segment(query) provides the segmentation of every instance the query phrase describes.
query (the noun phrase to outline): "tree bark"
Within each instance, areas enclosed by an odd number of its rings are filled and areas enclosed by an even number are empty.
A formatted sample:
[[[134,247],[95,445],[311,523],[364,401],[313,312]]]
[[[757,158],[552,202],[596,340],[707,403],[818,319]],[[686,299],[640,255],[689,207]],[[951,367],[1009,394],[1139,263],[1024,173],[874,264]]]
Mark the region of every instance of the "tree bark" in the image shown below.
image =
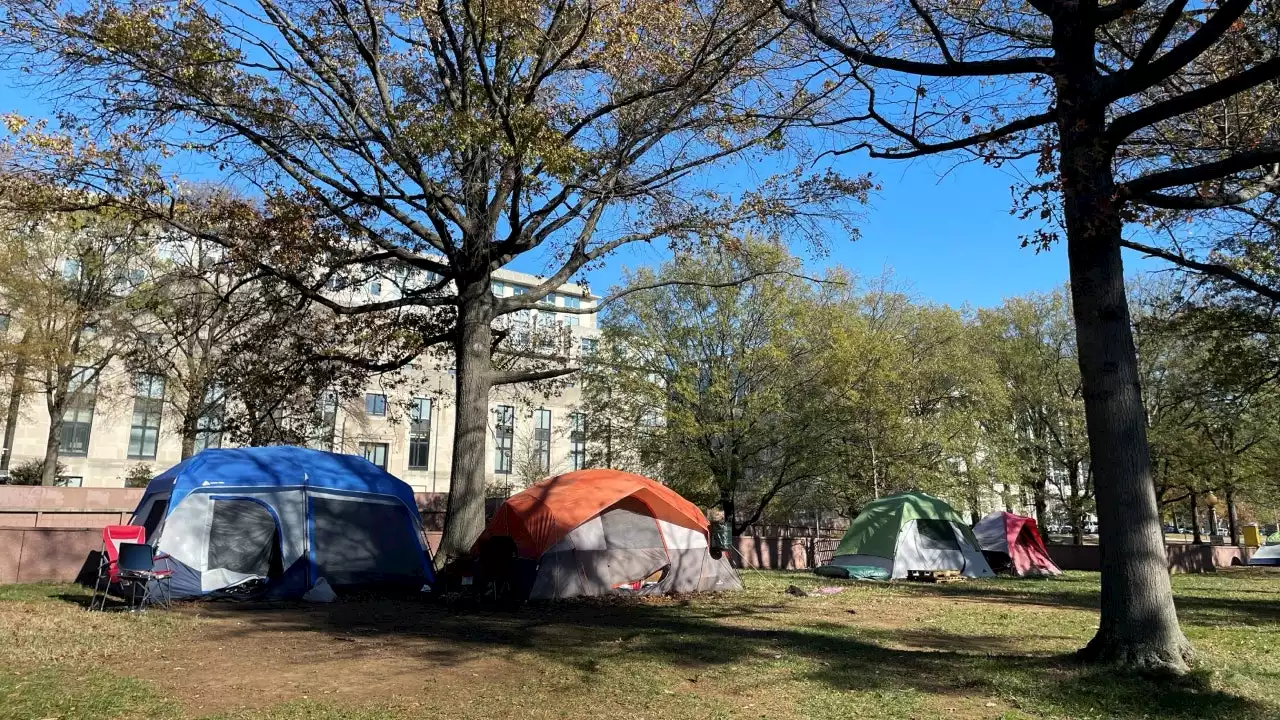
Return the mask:
[[[731,489],[721,488],[720,497],[720,505],[725,517],[725,521],[730,528],[734,528],[736,534],[738,531],[736,521],[736,505],[734,493]]]
[[[1071,521],[1073,529],[1073,542],[1077,545],[1083,545],[1083,531],[1084,515],[1082,506],[1080,482],[1080,465],[1077,460],[1068,464]]]
[[[20,417],[22,400],[25,393],[25,375],[27,371],[27,363],[24,355],[20,354],[14,367],[10,391],[10,397],[6,414],[3,447],[0,451],[0,475],[6,476],[11,462],[18,421]],[[25,332],[20,342],[24,346],[28,343],[29,334]]]
[[[185,460],[194,454],[194,449],[198,432],[198,418],[191,417],[189,412],[183,418],[181,433],[181,460]]]
[[[458,335],[454,342],[456,410],[452,465],[445,523],[436,561],[440,567],[451,558],[464,556],[484,529],[486,458],[489,395],[493,379],[491,350],[493,299],[487,270],[480,277],[458,281],[459,304]]]
[[[1191,526],[1193,537],[1193,544],[1197,545],[1202,544],[1202,539],[1199,518],[1199,511],[1197,501],[1198,494],[1194,490],[1190,492],[1189,500],[1190,504]]]
[[[45,457],[42,464],[41,481],[41,486],[55,486],[57,479],[57,472],[60,444],[60,433],[62,425],[62,420],[60,416],[56,422],[51,419],[49,430],[47,437]]]
[[[1034,507],[1037,524],[1041,527],[1047,527],[1048,523],[1047,498],[1047,482],[1046,475],[1042,468],[1038,467],[1035,482],[1031,487],[1033,495]]]
[[[49,415],[49,424],[46,445],[46,452],[42,463],[41,486],[51,486],[56,485],[61,435],[67,403],[69,399],[68,391],[72,369],[68,367],[64,372],[62,368],[57,369],[56,385],[47,391],[46,404]]]
[[[1101,569],[1101,609],[1098,633],[1080,653],[1082,659],[1144,669],[1185,672],[1193,651],[1179,627],[1171,589],[1150,462],[1136,354],[1125,287],[1120,244],[1123,222],[1114,184],[1113,149],[1105,140],[1106,108],[1100,99],[1102,82],[1096,64],[1093,25],[1077,16],[1085,9],[1063,13],[1055,19],[1053,41],[1059,63],[1056,73],[1060,167],[1072,297],[1087,427],[1099,518]]]
[[[1239,545],[1239,541],[1238,520],[1236,506],[1234,500],[1234,488],[1228,484],[1225,490],[1227,509],[1228,526],[1231,545]]]

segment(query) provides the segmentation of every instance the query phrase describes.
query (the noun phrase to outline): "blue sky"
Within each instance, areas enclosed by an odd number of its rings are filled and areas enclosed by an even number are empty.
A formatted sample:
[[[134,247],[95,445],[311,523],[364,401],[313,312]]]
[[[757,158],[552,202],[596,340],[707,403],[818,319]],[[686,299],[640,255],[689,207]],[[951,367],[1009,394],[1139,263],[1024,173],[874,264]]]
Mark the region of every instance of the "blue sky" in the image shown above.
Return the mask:
[[[833,236],[826,257],[808,259],[812,268],[839,264],[866,278],[891,272],[896,283],[921,299],[955,306],[987,307],[999,304],[1006,297],[1050,291],[1068,282],[1066,245],[1057,245],[1045,253],[1021,247],[1021,236],[1039,227],[1039,221],[1022,221],[1010,214],[1014,177],[1004,171],[978,164],[951,165],[948,161],[870,161],[851,158],[838,167],[849,172],[872,171],[881,187],[857,223],[862,235],[857,241]],[[660,263],[665,258],[660,250],[640,247],[615,255],[605,267],[586,276],[597,295],[619,280],[623,267]],[[1125,251],[1126,270],[1130,275],[1160,267],[1159,263]],[[529,265],[529,271],[538,272],[537,265]]]

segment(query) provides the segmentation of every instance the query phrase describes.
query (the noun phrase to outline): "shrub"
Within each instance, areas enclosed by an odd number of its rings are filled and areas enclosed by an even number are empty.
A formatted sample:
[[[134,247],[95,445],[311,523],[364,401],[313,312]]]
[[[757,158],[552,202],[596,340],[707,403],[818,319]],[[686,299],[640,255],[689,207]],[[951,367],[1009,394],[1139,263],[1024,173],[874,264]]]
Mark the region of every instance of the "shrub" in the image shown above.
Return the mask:
[[[32,459],[10,468],[7,484],[14,485],[36,486],[41,485],[43,460]],[[66,467],[58,461],[55,472],[57,480],[66,480]]]
[[[125,486],[131,488],[145,488],[152,479],[153,473],[150,465],[143,463],[139,463],[130,468],[124,477]]]

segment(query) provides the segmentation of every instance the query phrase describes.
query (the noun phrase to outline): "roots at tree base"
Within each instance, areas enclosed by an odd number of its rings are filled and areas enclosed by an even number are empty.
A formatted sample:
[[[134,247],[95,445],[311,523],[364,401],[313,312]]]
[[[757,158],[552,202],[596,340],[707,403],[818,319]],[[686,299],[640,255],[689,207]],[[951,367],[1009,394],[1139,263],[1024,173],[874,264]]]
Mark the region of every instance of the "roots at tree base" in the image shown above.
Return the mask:
[[[1189,641],[1178,631],[1176,637],[1154,641],[1120,637],[1100,631],[1088,644],[1076,653],[1077,660],[1089,664],[1106,665],[1143,672],[1169,673],[1180,675],[1187,672],[1194,660],[1194,650]]]

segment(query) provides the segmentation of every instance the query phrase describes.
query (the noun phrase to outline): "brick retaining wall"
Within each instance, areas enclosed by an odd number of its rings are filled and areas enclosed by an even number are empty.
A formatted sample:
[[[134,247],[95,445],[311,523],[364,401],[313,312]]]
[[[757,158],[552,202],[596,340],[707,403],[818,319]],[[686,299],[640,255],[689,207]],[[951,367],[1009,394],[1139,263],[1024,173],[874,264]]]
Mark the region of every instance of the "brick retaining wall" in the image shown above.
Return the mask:
[[[1219,568],[1245,564],[1253,552],[1253,548],[1225,545],[1175,544],[1166,544],[1169,571],[1173,573],[1189,573],[1212,572]],[[1096,571],[1100,569],[1099,547],[1095,545],[1051,545],[1047,546],[1051,558],[1064,570],[1077,570]]]

